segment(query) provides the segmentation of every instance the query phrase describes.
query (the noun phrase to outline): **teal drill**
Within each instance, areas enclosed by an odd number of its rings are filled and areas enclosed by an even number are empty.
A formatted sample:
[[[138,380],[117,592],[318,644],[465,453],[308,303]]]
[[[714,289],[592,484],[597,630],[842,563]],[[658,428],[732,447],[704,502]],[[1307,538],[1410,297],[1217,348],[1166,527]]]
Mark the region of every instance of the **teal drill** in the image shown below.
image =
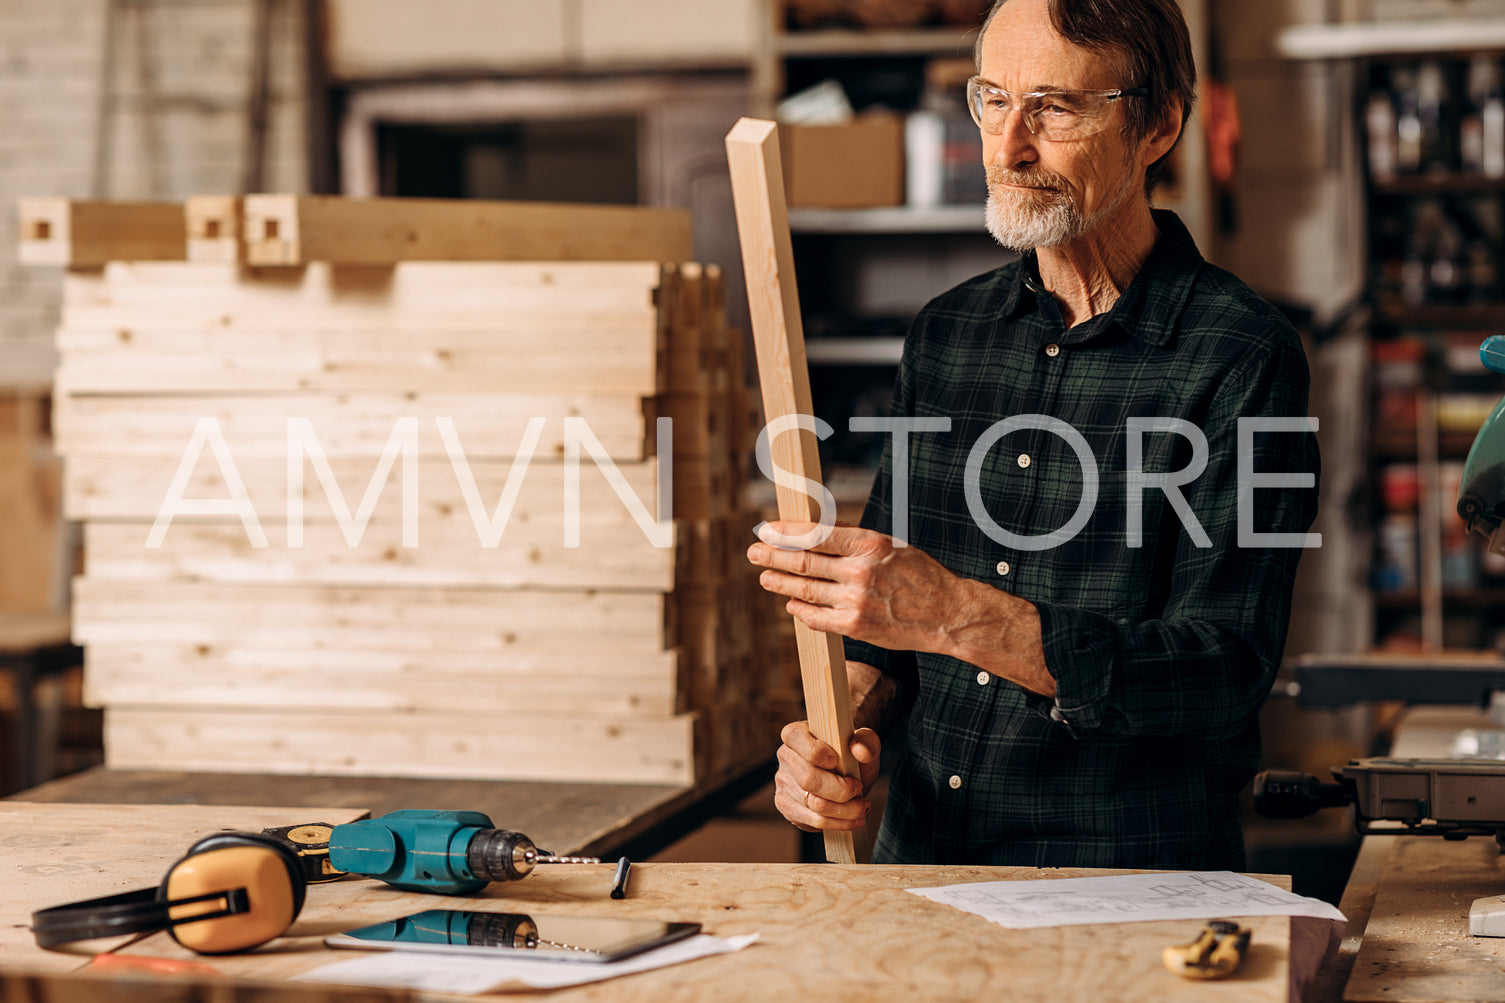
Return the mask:
[[[331,827],[328,846],[329,864],[336,870],[379,879],[400,890],[438,894],[469,895],[494,882],[518,880],[528,875],[536,865],[552,863],[601,863],[598,857],[558,857],[540,850],[526,835],[494,827],[488,815],[473,811],[409,809],[394,811],[380,817]]]

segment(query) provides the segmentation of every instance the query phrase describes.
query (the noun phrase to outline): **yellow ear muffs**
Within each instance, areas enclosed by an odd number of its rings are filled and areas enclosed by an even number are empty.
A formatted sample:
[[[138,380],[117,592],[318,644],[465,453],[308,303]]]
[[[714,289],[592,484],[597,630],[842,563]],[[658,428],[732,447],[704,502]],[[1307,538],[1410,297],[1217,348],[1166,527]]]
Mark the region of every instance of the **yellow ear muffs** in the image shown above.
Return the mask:
[[[222,833],[201,839],[167,871],[161,886],[34,911],[31,926],[39,947],[50,948],[72,942],[167,929],[181,945],[202,954],[230,953],[256,947],[284,933],[300,912],[307,891],[304,871],[293,851],[274,839],[251,833]]]
[[[305,880],[302,867],[288,848],[273,839],[246,833],[225,833],[204,838],[193,845],[183,859],[170,868],[158,892],[158,900],[166,904],[170,935],[184,946],[202,954],[217,954],[245,950],[262,944],[284,933],[298,915],[305,899]]]

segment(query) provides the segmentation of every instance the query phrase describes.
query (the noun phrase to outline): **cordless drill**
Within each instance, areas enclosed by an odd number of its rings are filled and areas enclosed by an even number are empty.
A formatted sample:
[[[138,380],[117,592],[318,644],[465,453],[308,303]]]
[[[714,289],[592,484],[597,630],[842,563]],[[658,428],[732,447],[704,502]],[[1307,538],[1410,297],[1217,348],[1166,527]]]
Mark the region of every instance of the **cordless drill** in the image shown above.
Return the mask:
[[[380,817],[330,827],[328,838],[328,865],[334,871],[375,878],[404,891],[468,896],[492,882],[518,880],[528,875],[536,865],[550,863],[601,863],[598,857],[560,857],[539,850],[526,835],[494,827],[487,814],[471,811],[409,809],[394,811]]]

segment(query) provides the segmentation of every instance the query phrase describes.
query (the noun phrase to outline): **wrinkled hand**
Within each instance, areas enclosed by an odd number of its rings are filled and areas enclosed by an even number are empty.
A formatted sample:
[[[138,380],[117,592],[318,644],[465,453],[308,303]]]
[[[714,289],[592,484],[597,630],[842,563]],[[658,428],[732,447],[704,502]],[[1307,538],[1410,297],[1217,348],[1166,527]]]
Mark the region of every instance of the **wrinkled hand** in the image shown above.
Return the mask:
[[[778,752],[779,767],[775,779],[775,806],[787,820],[804,831],[852,831],[863,827],[872,804],[868,795],[878,774],[881,741],[873,729],[861,728],[853,734],[850,749],[859,766],[859,778],[846,777],[836,772],[839,761],[836,753],[830,746],[814,737],[805,720],[786,725],[781,734],[783,743]]]
[[[896,546],[892,537],[868,529],[840,526],[831,529],[825,541],[807,550],[782,549],[768,541],[814,533],[815,523],[771,522],[764,527],[760,543],[752,544],[747,555],[750,562],[766,569],[759,578],[764,589],[788,597],[787,611],[813,630],[836,634],[895,650],[945,651],[948,631],[958,615],[957,594],[966,584],[938,562],[916,548]]]

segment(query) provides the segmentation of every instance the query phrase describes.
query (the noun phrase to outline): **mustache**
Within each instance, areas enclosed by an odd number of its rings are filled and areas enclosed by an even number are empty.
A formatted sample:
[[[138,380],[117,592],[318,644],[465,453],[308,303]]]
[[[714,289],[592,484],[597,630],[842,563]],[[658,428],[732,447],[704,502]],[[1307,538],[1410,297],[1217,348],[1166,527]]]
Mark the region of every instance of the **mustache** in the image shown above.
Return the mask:
[[[989,165],[985,168],[988,185],[1011,185],[1060,191],[1065,188],[1065,179],[1053,172],[1042,170],[1024,172],[1011,170],[993,165]]]

